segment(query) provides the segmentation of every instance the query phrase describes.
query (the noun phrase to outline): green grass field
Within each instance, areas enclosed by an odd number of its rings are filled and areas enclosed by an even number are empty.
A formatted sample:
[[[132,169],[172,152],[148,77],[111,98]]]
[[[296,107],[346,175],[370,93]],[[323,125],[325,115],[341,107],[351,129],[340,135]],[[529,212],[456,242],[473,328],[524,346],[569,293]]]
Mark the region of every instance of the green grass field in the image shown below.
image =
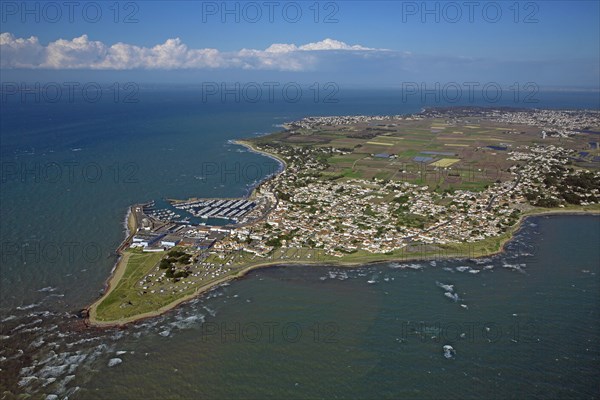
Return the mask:
[[[145,312],[154,310],[160,307],[163,301],[162,296],[148,296],[147,299],[141,300],[138,294],[139,289],[136,284],[154,268],[163,256],[163,253],[143,253],[139,251],[129,251],[130,255],[123,275],[117,285],[103,301],[97,305],[97,320],[107,321],[138,314]]]

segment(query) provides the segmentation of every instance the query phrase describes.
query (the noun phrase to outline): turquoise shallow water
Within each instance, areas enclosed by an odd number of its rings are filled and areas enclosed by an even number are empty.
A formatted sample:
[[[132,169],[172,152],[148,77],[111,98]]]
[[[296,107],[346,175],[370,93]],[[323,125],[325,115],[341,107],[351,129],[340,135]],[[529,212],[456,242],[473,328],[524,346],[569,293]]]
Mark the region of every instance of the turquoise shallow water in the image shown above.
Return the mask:
[[[120,330],[97,331],[84,329],[72,313],[96,298],[114,263],[112,252],[123,237],[124,212],[130,203],[166,197],[241,196],[258,176],[239,172],[243,166],[257,166],[265,175],[277,167],[273,161],[242,150],[226,141],[272,130],[284,121],[314,114],[392,113],[417,111],[417,106],[398,105],[383,96],[356,96],[341,105],[205,106],[183,95],[160,93],[137,105],[51,105],[2,107],[2,165],[12,178],[3,180],[0,198],[2,253],[0,336],[0,382],[14,392],[54,393],[72,398],[374,398],[450,398],[597,397],[600,378],[600,319],[599,314],[600,218],[585,216],[531,217],[505,254],[481,261],[463,260],[376,265],[352,270],[320,267],[285,267],[256,271],[160,317]],[[15,173],[5,168],[53,165],[75,169],[74,178]],[[207,175],[207,164],[239,173]],[[452,285],[460,301],[450,300],[441,285]],[[442,347],[448,343],[457,351],[453,358],[445,359]],[[93,166],[103,171],[100,179],[90,179]]]

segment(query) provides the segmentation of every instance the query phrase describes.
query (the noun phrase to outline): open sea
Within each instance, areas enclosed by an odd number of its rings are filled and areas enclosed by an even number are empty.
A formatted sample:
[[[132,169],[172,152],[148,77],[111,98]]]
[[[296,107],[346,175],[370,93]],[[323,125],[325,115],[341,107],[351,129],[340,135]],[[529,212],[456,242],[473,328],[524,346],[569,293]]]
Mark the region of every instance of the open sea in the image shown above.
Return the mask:
[[[399,114],[418,112],[425,104],[402,101],[400,91],[341,91],[337,103],[316,102],[309,96],[296,103],[285,102],[203,101],[197,87],[141,87],[135,103],[115,102],[110,93],[94,104],[79,98],[52,103],[28,98],[2,98],[0,117],[1,188],[0,193],[0,393],[33,394],[41,398],[97,399],[234,398],[264,399],[405,398],[600,398],[600,235],[600,216],[549,216],[528,218],[505,252],[491,258],[377,264],[354,269],[323,267],[279,267],[255,271],[244,278],[221,286],[165,315],[119,329],[101,330],[85,328],[76,312],[98,298],[116,260],[114,251],[125,236],[125,211],[133,203],[170,198],[242,196],[258,181],[277,170],[276,162],[228,142],[278,130],[285,122],[312,115]],[[540,108],[599,108],[597,93],[539,93],[540,103],[508,106],[534,106]]]

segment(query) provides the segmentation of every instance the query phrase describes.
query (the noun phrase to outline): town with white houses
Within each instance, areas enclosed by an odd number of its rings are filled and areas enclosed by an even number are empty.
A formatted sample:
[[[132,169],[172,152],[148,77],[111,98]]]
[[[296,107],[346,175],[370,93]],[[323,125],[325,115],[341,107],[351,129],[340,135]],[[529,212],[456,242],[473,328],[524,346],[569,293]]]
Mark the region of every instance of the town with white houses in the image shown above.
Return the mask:
[[[433,249],[455,244],[473,244],[510,234],[522,215],[540,209],[566,210],[597,205],[600,200],[600,158],[598,154],[600,115],[597,111],[454,109],[425,109],[419,114],[403,116],[312,117],[286,124],[282,140],[268,136],[244,144],[253,150],[278,159],[285,165],[281,172],[258,184],[248,198],[230,199],[195,199],[171,202],[172,210],[156,210],[153,203],[131,207],[137,227],[123,246],[165,254],[160,264],[139,282],[139,293],[168,294],[185,293],[201,284],[227,277],[243,266],[265,262],[313,261],[314,252],[303,254],[301,250],[314,250],[328,263],[367,255],[390,259],[418,245]],[[461,178],[460,165],[469,166],[476,176],[489,174],[489,160],[497,160],[497,180],[488,177],[471,190],[467,184],[447,187],[447,182]],[[421,148],[404,150],[409,139],[397,133],[407,126],[438,144],[418,144]],[[414,158],[422,170],[445,177],[432,182],[411,178],[407,162]],[[335,138],[322,145],[297,145],[291,140],[323,140],[316,134]],[[342,174],[330,174],[334,160],[353,161],[350,169],[341,168]],[[380,175],[387,168],[395,172],[389,176]],[[365,176],[346,176],[348,170]],[[386,153],[375,153],[385,145]]]

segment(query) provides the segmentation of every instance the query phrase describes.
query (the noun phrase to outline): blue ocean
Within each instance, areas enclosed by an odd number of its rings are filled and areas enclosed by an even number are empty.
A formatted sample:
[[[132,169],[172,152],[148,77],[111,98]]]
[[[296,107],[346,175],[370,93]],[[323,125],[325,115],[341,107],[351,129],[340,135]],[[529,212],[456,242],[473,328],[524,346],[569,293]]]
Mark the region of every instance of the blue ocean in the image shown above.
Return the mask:
[[[156,398],[458,398],[599,398],[600,366],[600,218],[595,216],[529,217],[505,253],[483,260],[458,259],[446,261],[372,265],[350,270],[326,267],[279,267],[251,272],[246,278],[222,286],[166,314],[122,329],[98,330],[85,328],[76,313],[99,297],[115,263],[115,250],[125,236],[125,210],[134,203],[170,198],[243,196],[260,180],[277,170],[276,162],[232,144],[231,140],[275,132],[286,122],[313,115],[402,114],[417,112],[426,106],[448,106],[453,104],[404,100],[399,90],[340,90],[330,102],[307,94],[297,101],[280,98],[257,101],[215,98],[205,101],[198,86],[141,85],[132,102],[118,101],[108,91],[98,102],[79,97],[50,102],[32,95],[2,97],[0,117],[0,155],[1,159],[0,222],[1,257],[0,294],[0,391],[75,399]],[[539,92],[537,103],[514,104],[510,98],[492,105],[483,101],[469,105],[550,108],[600,108],[597,92]],[[461,300],[458,304],[445,297],[442,285],[452,285]],[[452,358],[444,357],[443,345],[451,345],[456,353]],[[481,274],[468,273],[468,269],[482,269]]]

